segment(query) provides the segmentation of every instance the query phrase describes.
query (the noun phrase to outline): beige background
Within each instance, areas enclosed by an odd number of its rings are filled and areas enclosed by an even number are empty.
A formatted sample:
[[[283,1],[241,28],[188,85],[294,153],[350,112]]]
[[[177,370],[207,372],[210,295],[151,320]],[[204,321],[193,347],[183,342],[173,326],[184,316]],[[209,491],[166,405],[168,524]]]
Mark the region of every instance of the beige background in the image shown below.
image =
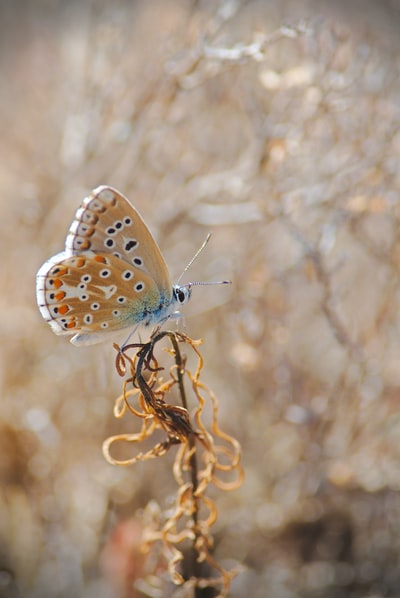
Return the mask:
[[[73,213],[88,190],[102,183],[115,185],[138,207],[156,236],[175,279],[210,230],[214,238],[187,277],[197,280],[233,279],[232,287],[194,289],[192,302],[185,309],[187,333],[204,339],[205,380],[219,396],[221,425],[242,443],[246,480],[240,490],[216,497],[219,515],[215,528],[217,559],[241,562],[247,569],[234,582],[231,595],[273,598],[399,596],[400,441],[399,390],[400,383],[399,184],[400,132],[399,12],[397,3],[338,3],[279,1],[219,2],[160,1],[116,2],[42,2],[0,3],[0,253],[1,257],[0,332],[0,581],[5,596],[103,598],[140,595],[128,589],[132,576],[123,567],[137,538],[133,514],[154,498],[164,506],[176,490],[170,467],[173,455],[128,469],[112,468],[101,456],[101,441],[122,426],[112,418],[112,404],[119,391],[111,344],[79,349],[54,334],[41,318],[35,303],[35,272],[46,259],[61,250]],[[296,37],[266,38],[283,25],[297,25],[304,19],[307,31]],[[228,61],[225,49],[237,50]]]

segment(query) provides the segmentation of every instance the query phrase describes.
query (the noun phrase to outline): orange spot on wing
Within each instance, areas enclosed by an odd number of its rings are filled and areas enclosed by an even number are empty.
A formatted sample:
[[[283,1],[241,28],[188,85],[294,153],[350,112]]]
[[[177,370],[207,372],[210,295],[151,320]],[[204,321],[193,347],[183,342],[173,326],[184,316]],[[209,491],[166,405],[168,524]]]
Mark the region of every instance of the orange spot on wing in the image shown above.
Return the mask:
[[[52,271],[51,273],[56,276],[59,277],[64,276],[68,271],[66,267],[58,266],[56,266]]]
[[[55,298],[57,301],[61,301],[66,295],[66,293],[62,291],[61,291],[56,294],[55,293]]]
[[[66,328],[71,329],[71,328],[75,328],[76,326],[76,321],[74,320],[69,321],[66,325]]]
[[[58,279],[54,279],[53,284],[54,287],[57,288],[61,287],[63,283],[60,279],[56,278]]]
[[[84,266],[86,262],[85,258],[81,257],[78,257],[76,263],[76,267],[80,268]]]
[[[95,261],[105,264],[107,263],[106,258],[104,258],[104,257],[100,255],[96,255],[94,258]]]
[[[70,308],[66,304],[62,304],[64,305],[59,306],[58,311],[59,314],[64,315],[68,312]]]

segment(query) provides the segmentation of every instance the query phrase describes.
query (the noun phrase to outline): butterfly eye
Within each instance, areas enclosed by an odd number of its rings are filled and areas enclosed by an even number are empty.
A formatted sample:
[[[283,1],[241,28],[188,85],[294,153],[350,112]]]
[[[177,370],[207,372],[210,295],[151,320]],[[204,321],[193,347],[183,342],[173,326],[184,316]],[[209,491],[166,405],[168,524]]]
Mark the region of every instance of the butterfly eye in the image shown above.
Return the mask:
[[[177,302],[181,304],[183,304],[187,302],[190,298],[191,294],[191,288],[189,287],[182,287],[176,286],[173,288],[173,292]]]

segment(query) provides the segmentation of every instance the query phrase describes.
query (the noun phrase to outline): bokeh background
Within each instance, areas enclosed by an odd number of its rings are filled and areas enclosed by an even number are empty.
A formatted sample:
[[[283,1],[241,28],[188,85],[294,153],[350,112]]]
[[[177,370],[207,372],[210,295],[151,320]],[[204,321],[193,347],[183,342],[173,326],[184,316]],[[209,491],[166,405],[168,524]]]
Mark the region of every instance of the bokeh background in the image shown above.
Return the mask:
[[[167,507],[177,488],[171,473],[172,455],[130,468],[115,468],[104,461],[100,445],[108,435],[134,426],[113,421],[112,405],[120,390],[111,343],[81,349],[54,335],[41,318],[35,303],[35,272],[46,259],[61,250],[73,214],[87,192],[101,183],[117,186],[139,208],[160,243],[174,280],[210,230],[214,238],[187,276],[195,280],[233,279],[232,287],[198,287],[185,311],[188,334],[204,338],[204,380],[219,395],[221,426],[241,442],[246,479],[239,491],[215,496],[220,515],[215,526],[215,556],[222,562],[246,566],[232,586],[231,597],[305,598],[400,597],[400,282],[399,176],[400,146],[400,2],[283,0],[181,0],[121,1],[1,0],[0,5],[0,254],[1,258],[0,327],[0,595],[9,598],[82,597],[111,598],[144,596],[132,586],[141,564],[137,552],[141,509],[152,499]]]

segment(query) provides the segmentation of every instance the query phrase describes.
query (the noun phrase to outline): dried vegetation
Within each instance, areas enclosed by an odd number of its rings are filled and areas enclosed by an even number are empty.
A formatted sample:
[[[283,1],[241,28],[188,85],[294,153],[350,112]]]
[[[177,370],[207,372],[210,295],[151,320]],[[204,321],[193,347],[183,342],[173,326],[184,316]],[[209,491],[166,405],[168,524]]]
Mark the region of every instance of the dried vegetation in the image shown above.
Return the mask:
[[[7,597],[82,596],[137,598],[162,582],[161,595],[177,597],[182,589],[168,582],[168,561],[156,559],[154,585],[141,586],[145,565],[140,547],[144,529],[153,529],[153,539],[180,535],[193,495],[175,493],[190,481],[191,442],[208,457],[199,466],[211,480],[210,446],[213,398],[203,383],[218,396],[218,427],[241,444],[245,481],[232,493],[208,486],[206,495],[218,514],[212,526],[213,545],[202,548],[228,572],[239,562],[245,569],[232,581],[230,595],[239,598],[357,598],[399,596],[400,444],[399,390],[400,382],[399,183],[400,135],[398,4],[254,1],[50,2],[42,0],[0,4],[0,153],[0,253],[2,257],[0,401],[0,583]],[[103,182],[121,189],[137,206],[156,235],[175,279],[210,229],[214,239],[190,272],[192,280],[233,279],[232,287],[196,289],[185,313],[188,336],[204,339],[202,380],[185,416],[169,425],[128,385],[116,411],[126,410],[124,418],[113,419],[112,403],[120,393],[112,346],[79,349],[54,336],[39,316],[34,297],[34,276],[43,261],[61,249],[74,211],[87,191]],[[162,393],[171,390],[178,399],[176,374],[168,375],[171,355],[155,356],[164,372],[149,375],[165,415],[182,415],[180,402]],[[119,468],[105,460],[100,448],[106,438],[128,438],[137,433],[144,444],[109,441],[107,454],[118,462],[168,450],[162,457]],[[194,416],[206,396],[209,422],[204,430]],[[177,572],[191,571],[186,543]],[[194,361],[198,347],[190,342],[185,350]],[[187,369],[195,380],[197,363],[192,360]],[[232,458],[237,445],[223,444]],[[126,377],[135,378],[128,361]]]

